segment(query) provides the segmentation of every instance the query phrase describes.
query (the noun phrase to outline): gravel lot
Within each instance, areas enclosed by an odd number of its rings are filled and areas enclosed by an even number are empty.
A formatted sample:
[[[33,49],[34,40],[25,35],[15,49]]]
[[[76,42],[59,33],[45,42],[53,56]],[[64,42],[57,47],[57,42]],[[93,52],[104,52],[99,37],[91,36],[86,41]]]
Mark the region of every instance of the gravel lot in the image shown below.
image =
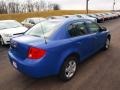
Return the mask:
[[[87,59],[86,61],[79,65],[79,67],[78,71],[75,76],[72,80],[68,82],[64,82],[60,81],[57,77],[50,77],[39,79],[34,79],[26,76],[20,73],[13,68],[8,61],[7,52],[9,46],[1,47],[0,48],[0,90],[120,90],[120,19],[116,19],[114,20],[108,21],[104,23],[102,23],[102,26],[106,26],[111,32],[112,36],[111,45],[110,49],[106,51],[101,51],[99,52],[95,55]]]

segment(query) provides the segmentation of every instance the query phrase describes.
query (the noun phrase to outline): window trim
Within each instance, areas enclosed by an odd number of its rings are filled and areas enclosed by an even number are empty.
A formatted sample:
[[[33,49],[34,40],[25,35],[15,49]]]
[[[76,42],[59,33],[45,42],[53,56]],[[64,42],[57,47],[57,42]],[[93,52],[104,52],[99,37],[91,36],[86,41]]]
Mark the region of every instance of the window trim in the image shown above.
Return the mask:
[[[89,31],[85,23],[85,21],[74,21],[74,22],[67,24],[66,29],[70,37],[70,38],[81,37],[79,36],[84,36],[89,34]],[[84,25],[86,29],[87,33],[83,35],[74,36],[72,37],[69,32],[68,27],[72,24],[81,22],[84,24]]]
[[[95,24],[99,27],[99,30],[96,32],[91,32],[91,31],[88,25],[87,20],[85,23],[88,30],[88,32],[89,34],[98,33],[101,28],[100,25],[92,21],[88,21]]]

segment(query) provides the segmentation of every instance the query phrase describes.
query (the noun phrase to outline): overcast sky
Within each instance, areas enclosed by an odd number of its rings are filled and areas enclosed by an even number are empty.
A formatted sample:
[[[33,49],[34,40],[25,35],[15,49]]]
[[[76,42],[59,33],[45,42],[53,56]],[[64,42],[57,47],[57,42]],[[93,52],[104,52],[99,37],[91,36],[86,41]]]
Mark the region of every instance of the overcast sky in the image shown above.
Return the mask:
[[[86,5],[85,7],[86,3],[86,0],[44,0],[46,1],[58,3],[61,7],[63,9],[72,10],[76,10],[85,9]],[[97,10],[95,9],[104,10],[112,10],[113,6],[113,1],[115,0],[90,0],[89,3],[89,9],[90,9]],[[116,0],[115,10],[116,9],[120,9],[120,0]]]

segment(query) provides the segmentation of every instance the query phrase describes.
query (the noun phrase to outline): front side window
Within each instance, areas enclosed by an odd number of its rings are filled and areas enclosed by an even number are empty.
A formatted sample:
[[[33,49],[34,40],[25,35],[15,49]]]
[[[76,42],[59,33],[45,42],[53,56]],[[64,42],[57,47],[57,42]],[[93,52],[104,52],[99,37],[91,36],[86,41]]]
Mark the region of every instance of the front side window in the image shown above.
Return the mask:
[[[87,25],[90,31],[90,33],[95,33],[99,31],[100,29],[100,28],[96,23],[89,21],[88,20]]]
[[[76,22],[78,23],[74,23],[70,25],[69,25],[68,29],[69,33],[71,36],[72,37],[79,36],[87,34],[87,30],[85,26],[84,22]]]

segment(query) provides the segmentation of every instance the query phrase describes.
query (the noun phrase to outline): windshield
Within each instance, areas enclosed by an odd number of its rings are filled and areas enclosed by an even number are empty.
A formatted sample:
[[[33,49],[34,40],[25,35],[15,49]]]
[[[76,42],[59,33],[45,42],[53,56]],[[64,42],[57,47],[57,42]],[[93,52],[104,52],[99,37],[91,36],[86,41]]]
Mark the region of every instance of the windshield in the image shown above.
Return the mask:
[[[27,18],[29,19],[25,19],[23,22],[34,24],[36,24],[46,19],[42,18]]]
[[[96,15],[92,15],[94,14],[88,16],[96,17]]]
[[[40,37],[44,37],[42,36],[48,37],[52,34],[54,30],[57,30],[55,29],[59,26],[57,25],[60,25],[60,22],[58,21],[44,21],[34,26],[24,34],[26,35],[30,35]]]
[[[80,15],[75,15],[78,17],[82,18],[82,16]]]
[[[0,22],[0,30],[5,29],[14,28],[23,26],[21,24],[15,21],[7,21],[9,22],[5,21],[7,22]]]

